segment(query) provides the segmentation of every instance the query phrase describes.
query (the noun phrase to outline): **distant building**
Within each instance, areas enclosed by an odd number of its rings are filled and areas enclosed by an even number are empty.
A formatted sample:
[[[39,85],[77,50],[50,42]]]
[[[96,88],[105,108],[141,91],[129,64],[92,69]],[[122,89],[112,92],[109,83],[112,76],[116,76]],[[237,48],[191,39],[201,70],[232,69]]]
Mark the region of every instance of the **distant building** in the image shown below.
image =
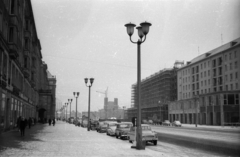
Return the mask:
[[[118,119],[123,119],[124,117],[124,113],[123,109],[119,108],[118,103],[118,99],[116,98],[114,98],[114,101],[108,101],[108,98],[105,97],[104,100],[104,108],[99,110],[99,115],[101,119],[111,119],[109,118],[114,117]]]
[[[165,69],[161,70],[158,72],[146,78],[141,81],[141,100],[142,116],[142,120],[150,120],[148,119],[154,120],[160,120],[162,121],[168,119],[168,103],[171,101],[177,100],[177,76],[176,72],[179,67],[180,66],[184,63],[180,61],[176,61],[173,68]],[[131,108],[127,109],[127,116],[129,120],[133,117],[137,117],[137,104],[138,106],[137,99],[137,84],[133,84],[132,87],[132,95]]]
[[[231,123],[240,122],[240,105],[239,101],[240,95],[240,51],[240,38],[232,41],[208,52],[196,57],[190,61],[184,66],[177,71],[178,95],[178,100],[170,103],[169,108],[169,116],[171,121],[179,120],[183,123],[191,124],[195,123],[207,125],[224,125],[227,123]]]

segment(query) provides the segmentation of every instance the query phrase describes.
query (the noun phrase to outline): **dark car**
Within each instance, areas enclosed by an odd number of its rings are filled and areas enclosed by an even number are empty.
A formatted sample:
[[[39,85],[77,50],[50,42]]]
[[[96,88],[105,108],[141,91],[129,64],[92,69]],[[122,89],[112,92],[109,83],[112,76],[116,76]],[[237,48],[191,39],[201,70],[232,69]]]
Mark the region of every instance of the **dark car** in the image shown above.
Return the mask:
[[[96,129],[97,133],[100,128],[100,126],[104,125],[104,121],[100,121],[96,123]]]
[[[106,133],[107,129],[107,125],[105,124],[101,125],[100,124],[99,130],[98,128],[97,132],[102,133]]]
[[[169,120],[164,120],[164,122],[162,122],[162,125],[165,126],[170,126],[170,124],[171,124]]]
[[[97,126],[97,123],[99,123],[95,121],[91,121],[90,126],[90,130],[96,130]]]
[[[127,135],[130,130],[130,127],[133,126],[132,122],[121,122],[123,123],[119,123],[118,122],[117,127],[115,130],[115,134],[116,138],[119,138],[119,136],[121,140],[122,139],[129,137]]]

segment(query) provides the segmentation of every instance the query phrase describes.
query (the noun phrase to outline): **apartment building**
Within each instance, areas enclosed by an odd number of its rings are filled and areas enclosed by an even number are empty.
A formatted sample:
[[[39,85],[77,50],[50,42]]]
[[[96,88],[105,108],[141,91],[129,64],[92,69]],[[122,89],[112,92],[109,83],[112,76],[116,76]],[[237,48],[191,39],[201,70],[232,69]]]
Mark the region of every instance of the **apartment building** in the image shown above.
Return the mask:
[[[182,66],[183,62],[179,61],[176,61],[173,68],[165,69],[161,70],[158,72],[146,78],[141,81],[141,100],[142,116],[142,120],[158,120],[162,121],[168,119],[168,102],[177,100],[177,69]],[[133,117],[137,117],[137,104],[138,106],[137,99],[137,84],[133,84],[132,87],[132,101],[131,108],[127,109],[127,116],[129,120]]]
[[[183,123],[193,124],[218,125],[225,125],[231,123],[240,122],[239,115],[239,108],[240,86],[239,88],[240,81],[239,76],[240,70],[239,66],[240,60],[240,38],[232,41],[219,47],[194,58],[181,68],[177,72],[178,96],[178,100],[169,104],[169,116],[171,121],[179,120]]]
[[[42,57],[40,40],[38,38],[35,24],[31,2],[30,0],[0,0],[0,99],[1,97],[0,106],[0,132],[13,128],[16,126],[17,117],[21,116],[26,118],[33,117],[37,119],[41,118],[43,120],[53,115],[54,115],[56,77],[49,77],[47,73],[47,64],[42,61]],[[44,107],[43,102],[47,99],[46,105]],[[50,112],[47,106],[51,106],[51,110]],[[44,112],[39,112],[40,109]]]

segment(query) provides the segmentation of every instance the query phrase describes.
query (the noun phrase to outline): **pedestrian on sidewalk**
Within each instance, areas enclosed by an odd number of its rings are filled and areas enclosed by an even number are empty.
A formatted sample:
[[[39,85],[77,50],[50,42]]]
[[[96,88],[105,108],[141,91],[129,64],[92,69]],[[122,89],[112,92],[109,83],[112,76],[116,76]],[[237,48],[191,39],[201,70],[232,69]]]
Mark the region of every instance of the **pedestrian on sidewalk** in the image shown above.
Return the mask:
[[[52,123],[54,127],[55,124],[55,118],[53,118],[53,122]]]
[[[32,121],[31,117],[29,117],[28,122],[29,129],[31,129]]]
[[[49,125],[50,127],[51,125],[51,121],[50,117],[48,121]]]
[[[24,136],[25,134],[26,121],[25,120],[23,116],[20,121],[20,128],[21,136]]]
[[[20,123],[22,118],[21,117],[20,115],[17,120],[17,126],[19,133],[20,131]]]

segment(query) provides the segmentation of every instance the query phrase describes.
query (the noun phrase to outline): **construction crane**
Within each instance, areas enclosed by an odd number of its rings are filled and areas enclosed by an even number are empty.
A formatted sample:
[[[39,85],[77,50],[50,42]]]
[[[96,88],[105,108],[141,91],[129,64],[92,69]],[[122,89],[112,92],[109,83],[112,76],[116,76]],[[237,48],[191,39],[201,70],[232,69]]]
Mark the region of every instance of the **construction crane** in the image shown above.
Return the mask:
[[[97,91],[96,92],[100,93],[105,95],[105,98],[107,98],[108,88],[107,86],[107,90],[106,88],[105,92]]]

